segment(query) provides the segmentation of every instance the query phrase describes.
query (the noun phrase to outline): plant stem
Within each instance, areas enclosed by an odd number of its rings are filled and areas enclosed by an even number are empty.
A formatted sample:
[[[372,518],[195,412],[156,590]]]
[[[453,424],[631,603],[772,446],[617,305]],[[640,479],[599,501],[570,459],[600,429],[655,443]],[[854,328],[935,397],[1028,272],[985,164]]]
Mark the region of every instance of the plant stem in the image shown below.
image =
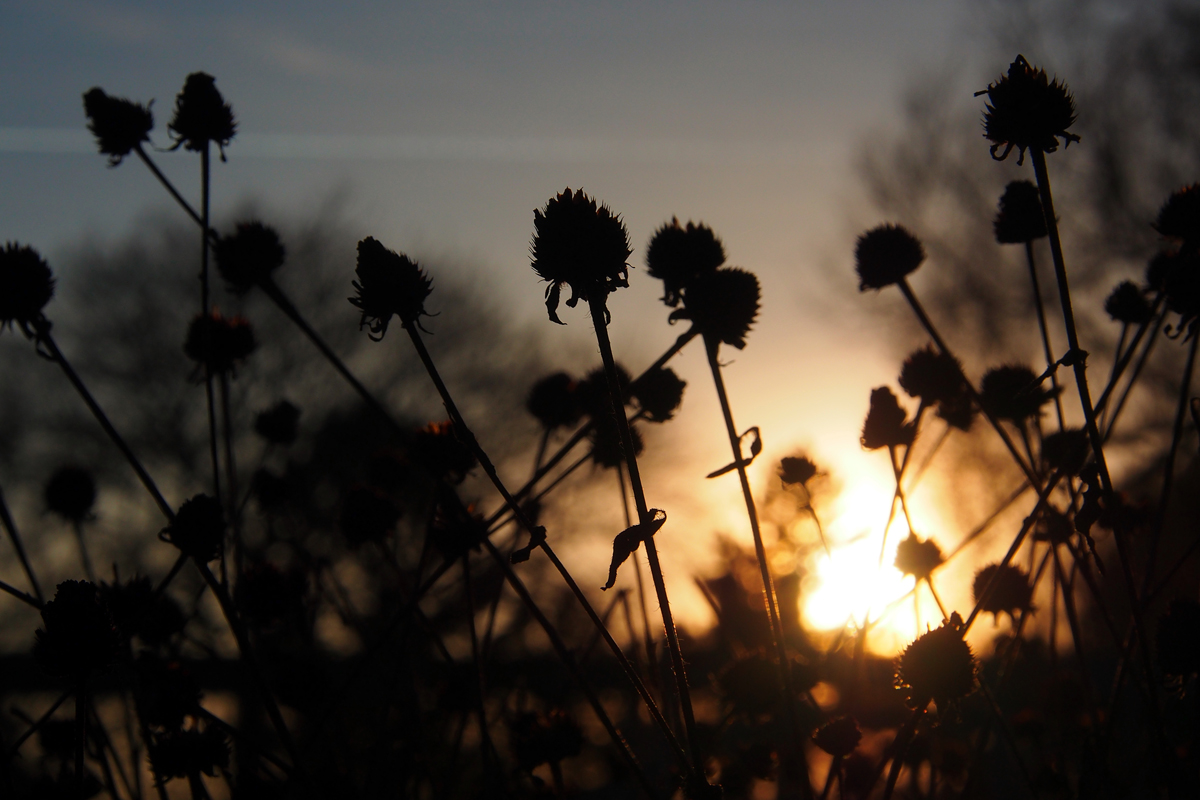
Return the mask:
[[[91,561],[86,544],[81,522],[77,520],[72,520],[71,524],[72,530],[76,539],[84,572],[90,582],[95,583],[96,579]]]
[[[630,483],[639,517],[639,524],[649,526],[652,519],[646,500],[630,431],[624,411],[623,396],[607,331],[605,295],[594,292],[589,301],[589,307],[608,382],[614,417],[624,450]],[[704,759],[700,751],[695,728],[695,721],[684,663],[655,542],[653,536],[645,538],[645,546],[668,641],[679,702],[683,716],[688,747],[691,753],[693,769],[700,780],[704,775]]]
[[[43,316],[34,323],[38,343],[46,348],[51,359],[58,364],[106,433],[121,452],[169,522],[174,518],[174,511],[164,498],[153,480],[130,448],[116,430],[82,381],[67,360],[57,345],[50,331],[50,324]]]
[[[201,217],[181,195],[170,181],[159,169],[144,151],[143,146],[139,143],[134,145],[134,150],[141,160],[188,215],[204,230],[208,230],[208,235],[215,239],[217,234],[209,228]]]
[[[1033,298],[1043,346],[1043,351],[1047,368],[1051,367],[1055,362],[1048,332],[1043,299],[1038,278],[1032,240],[1025,240],[1024,247],[1033,293]],[[1056,372],[1052,371],[1050,376],[1053,390],[1056,412],[1060,432],[1064,427],[1064,417],[1058,385]]]
[[[705,334],[704,342],[711,373],[718,397],[733,458],[740,483],[753,538],[774,647],[778,659],[777,670],[788,722],[793,738],[797,756],[803,761],[803,741],[793,702],[795,696],[790,673],[790,662],[787,656],[785,638],[775,590],[762,537],[755,503],[746,471],[745,464],[718,356],[720,340]],[[808,787],[807,796],[812,794],[811,786],[806,778],[804,782]]]
[[[75,772],[77,797],[81,800],[85,799],[84,786],[84,753],[86,740],[87,722],[87,697],[86,678],[84,674],[79,675],[75,697],[75,732],[76,736],[75,747]]]
[[[37,599],[33,604],[40,609],[44,601],[44,596],[34,573],[26,552],[18,529],[5,501],[2,489],[0,489],[0,520],[6,531]],[[24,599],[28,602],[33,599],[4,583],[4,590],[17,597]]]
[[[206,141],[201,151],[201,269],[200,273],[201,291],[201,320],[210,315],[209,257],[210,171],[210,144]],[[202,328],[203,348],[206,356],[203,360],[203,367],[209,429],[209,445],[213,485],[213,496],[220,506],[222,496],[219,470],[218,437],[213,385],[213,375],[210,356],[212,352],[212,325],[206,325]],[[225,547],[221,547],[223,565]]]
[[[240,515],[238,505],[239,494],[236,467],[236,457],[233,444],[232,417],[230,406],[230,382],[228,373],[222,371],[219,384],[225,457],[226,482],[228,489],[229,503],[228,516],[230,523],[235,551],[235,573],[239,578],[242,574],[244,565],[244,555],[242,543]],[[224,549],[222,547],[222,581],[226,583]]]

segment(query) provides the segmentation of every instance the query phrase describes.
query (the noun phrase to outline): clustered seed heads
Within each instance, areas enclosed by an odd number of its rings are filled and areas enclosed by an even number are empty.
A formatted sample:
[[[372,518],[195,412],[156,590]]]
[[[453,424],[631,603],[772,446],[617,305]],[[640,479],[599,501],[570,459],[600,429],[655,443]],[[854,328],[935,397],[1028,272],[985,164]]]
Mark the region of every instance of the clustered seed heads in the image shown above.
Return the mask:
[[[149,141],[149,132],[153,127],[153,117],[149,107],[125,99],[108,95],[101,89],[95,86],[82,96],[89,129],[95,137],[100,153],[108,156],[109,165],[115,167],[141,143]]]
[[[427,314],[423,303],[432,291],[432,281],[417,264],[404,255],[386,248],[374,238],[368,237],[359,242],[356,272],[358,280],[351,283],[358,292],[357,297],[349,298],[349,302],[361,311],[360,328],[367,327],[373,340],[381,340],[393,315],[399,317],[403,326],[419,325],[419,318]]]
[[[535,232],[530,248],[533,270],[549,285],[546,290],[546,305],[550,321],[563,325],[557,314],[563,284],[570,287],[571,295],[565,304],[573,309],[579,301],[603,300],[615,289],[628,286],[628,259],[632,252],[624,223],[608,206],[598,203],[583,192],[567,189],[550,199],[544,208],[533,211]]]

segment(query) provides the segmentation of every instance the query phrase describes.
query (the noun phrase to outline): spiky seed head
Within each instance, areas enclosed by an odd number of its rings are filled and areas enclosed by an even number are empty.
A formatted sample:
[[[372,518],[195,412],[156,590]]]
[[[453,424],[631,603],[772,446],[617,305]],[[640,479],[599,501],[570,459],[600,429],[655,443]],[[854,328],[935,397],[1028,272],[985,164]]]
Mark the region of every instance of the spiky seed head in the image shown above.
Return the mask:
[[[900,542],[897,548],[894,565],[902,574],[912,575],[919,580],[929,578],[933,571],[943,563],[944,559],[940,548],[932,539],[922,540],[910,531],[908,537]]]
[[[9,241],[0,252],[0,331],[16,323],[28,336],[33,322],[39,318],[44,307],[53,298],[55,282],[48,264],[32,247],[20,245]]]
[[[745,339],[757,316],[760,307],[761,291],[757,276],[740,268],[721,268],[710,273],[696,277],[683,293],[683,308],[672,313],[668,319],[672,321],[683,319],[691,320],[704,336],[716,342],[724,343],[739,349],[745,348]]]
[[[102,601],[96,586],[90,582],[70,580],[58,584],[54,598],[43,606],[41,612],[43,627],[36,630],[35,659],[44,671],[50,675],[80,677],[105,669],[113,663],[121,640],[108,610]]]
[[[998,211],[993,223],[994,235],[999,244],[1018,244],[1032,241],[1047,236],[1046,223],[1037,187],[1032,182],[1025,180],[1009,182],[1000,200]]]
[[[970,647],[964,640],[964,622],[957,612],[953,612],[950,618],[937,628],[922,635],[909,645],[896,661],[895,685],[907,693],[910,707],[922,708],[931,700],[938,704],[939,712],[971,693],[975,686],[976,663]]]
[[[1058,471],[1067,476],[1078,475],[1082,470],[1091,452],[1090,442],[1087,432],[1078,428],[1071,428],[1049,434],[1044,437],[1041,451],[1042,459],[1048,468]]]
[[[233,234],[222,237],[214,246],[214,254],[218,270],[230,290],[239,295],[244,294],[257,285],[270,278],[273,272],[283,264],[286,251],[274,229],[258,221],[238,223]]]
[[[189,327],[184,346],[184,353],[199,364],[207,364],[212,373],[219,374],[231,371],[235,365],[243,361],[256,349],[257,344],[251,324],[243,317],[224,317],[215,311],[194,317]]]
[[[844,757],[850,755],[857,747],[862,738],[862,733],[855,718],[851,716],[843,716],[831,720],[816,731],[812,736],[815,745],[827,753],[836,757]]]
[[[816,475],[818,471],[817,465],[810,459],[805,456],[789,456],[781,459],[779,476],[783,483],[789,485],[804,485]]]
[[[918,268],[926,257],[922,243],[903,226],[887,223],[865,232],[856,240],[855,259],[860,291],[879,289],[898,283]]]
[[[672,307],[679,304],[686,289],[697,277],[711,273],[724,264],[726,258],[722,242],[707,225],[690,222],[682,227],[677,218],[672,218],[671,222],[663,225],[655,232],[647,248],[646,263],[650,276],[662,280],[664,287],[663,302]]]
[[[1016,611],[1029,611],[1032,607],[1033,588],[1030,584],[1026,573],[1019,568],[1010,564],[991,564],[977,571],[972,587],[973,597],[977,603],[988,593],[980,607],[981,610],[995,614],[1006,613],[1013,617]]]
[[[581,417],[583,412],[578,395],[578,382],[565,372],[557,372],[544,377],[534,384],[526,400],[526,409],[548,430],[574,425]]]
[[[530,246],[532,268],[548,285],[546,292],[546,305],[550,321],[562,324],[557,312],[562,286],[567,285],[572,290],[566,306],[574,308],[579,301],[604,300],[608,294],[618,288],[628,286],[628,259],[632,252],[627,231],[620,217],[581,190],[573,191],[569,188],[547,201],[545,208],[534,210],[534,235]]]
[[[1200,242],[1200,182],[1182,188],[1172,193],[1161,208],[1153,225],[1154,229],[1166,237],[1178,240],[1184,245],[1185,249],[1195,249]]]
[[[954,357],[928,346],[915,351],[904,361],[898,383],[911,397],[918,398],[928,404],[957,401],[966,390],[966,382],[959,363]]]
[[[116,167],[139,143],[149,141],[149,132],[153,127],[153,117],[149,107],[125,99],[108,95],[100,88],[94,87],[82,96],[89,129],[94,136],[100,153],[108,156],[109,166]]]
[[[269,443],[284,446],[291,445],[296,439],[298,432],[298,420],[301,412],[299,408],[286,400],[282,400],[275,405],[257,415],[254,426],[255,432]]]
[[[993,158],[1003,161],[1015,147],[1018,151],[1018,163],[1022,163],[1026,150],[1035,148],[1047,153],[1056,151],[1062,138],[1064,145],[1079,141],[1079,137],[1066,131],[1076,119],[1073,97],[1065,85],[1057,79],[1051,81],[1044,70],[1031,65],[1019,54],[1009,67],[1008,72],[985,90],[989,100],[984,115],[984,136],[992,142],[991,151]]]
[[[632,395],[648,421],[659,423],[670,420],[680,405],[686,384],[672,369],[661,367],[649,372],[632,385]]]
[[[205,494],[198,494],[181,505],[172,522],[160,532],[159,538],[174,545],[184,553],[200,563],[206,563],[217,558],[223,544],[226,526],[221,504],[214,498]]]
[[[426,314],[423,303],[432,291],[432,281],[417,264],[406,256],[386,248],[374,238],[368,237],[359,242],[356,271],[358,280],[351,282],[359,295],[348,301],[361,311],[360,329],[367,327],[373,340],[382,340],[392,316],[398,316],[404,326],[419,325],[419,318]]]
[[[71,465],[66,465],[56,470],[49,479],[44,489],[44,501],[48,510],[71,522],[79,523],[87,519],[90,514],[96,499],[96,485],[91,473],[82,467]]]
[[[1007,420],[1019,425],[1040,415],[1042,406],[1051,401],[1056,393],[1053,389],[1044,389],[1033,369],[1023,365],[1005,365],[988,371],[981,381],[980,400],[982,407],[998,419]]]
[[[209,142],[215,143],[221,151],[221,156],[224,160],[223,148],[230,143],[236,131],[236,125],[230,105],[226,102],[215,85],[215,78],[203,72],[188,74],[183,88],[177,96],[172,121],[167,125],[175,142],[174,149],[181,147],[199,153],[206,148]]]
[[[862,447],[869,450],[911,444],[915,435],[915,431],[912,425],[906,423],[907,413],[899,404],[897,398],[888,387],[879,387],[872,390],[869,409],[864,424],[860,441]]]
[[[1106,300],[1104,306],[1105,310],[1113,320],[1127,324],[1139,325],[1149,321],[1152,317],[1152,309],[1141,290],[1132,281],[1123,281],[1115,287]]]

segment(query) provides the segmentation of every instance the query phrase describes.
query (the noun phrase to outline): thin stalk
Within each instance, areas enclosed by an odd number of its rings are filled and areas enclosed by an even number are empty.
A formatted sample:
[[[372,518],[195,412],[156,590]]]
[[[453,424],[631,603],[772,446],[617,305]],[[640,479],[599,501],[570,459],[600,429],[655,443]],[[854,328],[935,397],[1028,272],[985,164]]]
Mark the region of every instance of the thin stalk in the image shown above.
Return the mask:
[[[1106,386],[1114,381],[1117,369],[1123,355],[1129,332],[1130,326],[1128,321],[1122,322],[1121,331],[1115,347],[1112,366],[1111,365],[1110,373]],[[1107,415],[1107,409],[1096,412],[1100,415],[1100,423],[1101,427],[1107,429],[1109,426],[1106,421]],[[1105,438],[1107,442],[1107,434]]]
[[[538,529],[529,519],[517,500],[511,495],[498,476],[494,466],[463,419],[431,357],[415,324],[404,324],[421,361],[435,386],[460,439],[474,454],[477,460],[520,524],[531,537],[537,536]],[[673,738],[665,721],[618,644],[612,638],[584,594],[566,568],[554,553],[543,535],[538,537],[540,541],[539,547],[545,552],[595,626],[601,630],[608,645],[621,664],[631,682],[646,703],[651,714],[670,742]],[[490,551],[495,551],[494,545],[485,537],[483,541]],[[698,762],[698,775],[703,775],[702,762]],[[511,571],[504,564],[506,575]]]
[[[594,292],[589,301],[589,307],[608,382],[614,417],[625,454],[629,477],[640,524],[649,527],[652,517],[647,504],[628,423],[624,413],[623,396],[607,331],[605,295]],[[684,721],[687,742],[692,758],[692,765],[698,779],[704,779],[704,759],[699,747],[693,710],[684,662],[654,538],[646,537],[645,545],[670,651],[678,698]]]
[[[235,550],[235,575],[240,577],[243,571],[244,557],[242,544],[240,512],[237,506],[239,493],[236,466],[236,457],[233,446],[232,417],[230,406],[230,385],[228,373],[224,372],[220,375],[220,396],[225,457],[225,468],[230,506],[228,511]],[[222,557],[222,569],[224,570],[225,561]],[[224,582],[226,576],[223,573],[222,577]]]
[[[525,605],[529,612],[543,629],[560,659],[567,667],[580,689],[585,695],[594,712],[616,746],[622,758],[647,796],[654,798],[657,794],[626,741],[605,710],[597,694],[580,671],[574,658],[553,625],[545,616],[505,558],[488,539],[484,538],[482,543],[503,573],[506,579]]]
[[[954,427],[947,422],[941,434],[934,444],[925,455],[915,472],[906,490],[910,493],[914,492],[919,484],[929,466],[940,449],[949,436]]]
[[[1183,437],[1183,431],[1189,404],[1192,379],[1200,336],[1193,336],[1184,370],[1173,428],[1173,434],[1163,470],[1162,486],[1150,544],[1150,548],[1143,576],[1141,595],[1145,595],[1151,584],[1155,570],[1159,544],[1165,524],[1168,508],[1172,493],[1176,459],[1179,447]]]
[[[20,736],[16,740],[8,749],[6,761],[11,761],[18,753],[22,745],[40,729],[42,725],[46,723],[60,706],[75,693],[75,689],[68,689]]]
[[[927,576],[925,581],[939,609],[944,621],[949,620],[949,614],[948,614],[945,606],[941,600],[932,583],[932,576]],[[918,635],[919,633],[919,623],[918,625]]]
[[[1050,342],[1043,301],[1037,272],[1032,240],[1027,240],[1023,243],[1032,286],[1034,303],[1040,331],[1046,365],[1048,369],[1056,362]],[[1064,418],[1056,372],[1052,371],[1050,376],[1054,395],[1054,400],[1059,430],[1064,430]]]
[[[778,659],[777,669],[789,726],[794,740],[792,744],[803,761],[803,742],[792,699],[796,695],[793,689],[782,623],[756,509],[734,420],[718,357],[720,341],[705,334],[704,341],[709,364],[718,397],[733,458],[740,483],[753,538],[763,589],[764,600],[770,623],[774,648]],[[811,795],[811,786],[805,795]]]
[[[1093,689],[1088,671],[1088,663],[1083,649],[1082,632],[1073,596],[1073,582],[1069,581],[1064,573],[1056,545],[1051,542],[1051,549],[1057,581],[1061,589],[1060,592],[1072,635],[1074,649],[1079,662],[1080,682],[1084,691],[1085,701],[1090,708],[1096,709]]]
[[[1157,334],[1161,329],[1169,309],[1164,306],[1160,309],[1165,295],[1159,291],[1151,305],[1152,318],[1140,325],[1132,340],[1129,344],[1121,358],[1117,369],[1097,401],[1095,408],[1097,413],[1104,410],[1117,384],[1123,375],[1138,348],[1141,341],[1149,330],[1154,330],[1151,339],[1157,339]],[[1146,349],[1141,358],[1142,362],[1148,356],[1149,342]]]
[[[210,202],[210,145],[206,140],[200,152],[201,161],[201,268],[199,277],[201,284],[201,303],[200,314],[203,319],[210,314],[209,257],[210,240],[209,236]],[[213,385],[213,374],[210,362],[207,358],[203,362],[204,379],[209,429],[209,446],[213,485],[213,495],[220,506],[222,497],[219,471],[218,436]],[[211,326],[206,325],[202,330],[205,353],[211,352]],[[222,570],[224,562],[222,546]]]
[[[144,151],[143,146],[139,143],[134,145],[134,150],[141,160],[154,175],[173,198],[192,219],[197,224],[201,226],[202,230],[208,229],[210,238],[216,239],[216,232],[209,229],[201,217],[181,195],[170,181],[159,169]]]
[[[118,796],[115,790],[115,783],[107,756],[111,755],[113,765],[116,769],[119,778],[126,791],[131,797],[135,796],[135,791],[126,773],[114,746],[93,704],[89,709],[94,743],[100,753],[100,762],[105,775],[109,790],[115,800]]]
[[[0,489],[0,521],[3,525],[16,552],[23,569],[36,597],[36,601],[31,604],[40,609],[44,601],[44,596],[35,575],[25,550],[21,536],[4,498],[2,489]],[[33,599],[3,582],[0,587],[14,596],[29,602]]]
[[[911,739],[915,732],[916,725],[927,709],[929,700],[926,700],[924,704],[918,707],[898,733],[890,748],[892,760],[883,797],[883,800],[890,800],[895,788],[898,777],[903,765],[903,758]]]
[[[1110,438],[1129,397],[1139,378],[1154,348],[1160,337],[1154,336],[1148,338],[1146,344],[1141,353],[1111,415],[1108,416],[1104,437],[1106,441]],[[1164,308],[1163,314],[1159,318],[1161,322],[1164,318],[1168,309]],[[1133,345],[1129,348],[1132,352]]]
[[[838,755],[833,757],[827,776],[825,784],[820,796],[818,800],[827,800],[836,777],[841,769],[842,756]]]
[[[486,687],[484,671],[475,621],[475,606],[468,552],[462,556],[462,572],[465,598],[467,607],[467,619],[472,651],[472,657],[475,665],[479,696],[478,719],[481,736],[481,757],[486,769],[489,765],[498,768],[498,764],[494,759],[495,749],[489,732],[486,711]],[[501,779],[503,772],[497,768],[497,777]]]
[[[71,525],[73,533],[76,539],[84,572],[90,582],[95,583],[96,580],[92,564],[86,544],[81,522],[77,520],[72,520]]]
[[[642,628],[647,668],[647,674],[653,684],[657,684],[657,676],[659,672],[655,643],[652,636],[645,590],[644,579],[641,570],[641,561],[639,553],[635,551],[632,555],[631,561],[635,572],[638,600],[642,621]],[[622,502],[626,520],[626,528],[632,524],[629,514],[629,508],[623,466],[618,463],[617,470],[620,483]],[[636,635],[630,627],[631,639]]]
[[[42,602],[26,593],[21,591],[0,580],[0,591],[7,593],[36,609],[41,610],[43,606]]]
[[[84,753],[86,741],[87,723],[87,698],[86,677],[82,674],[78,678],[77,690],[75,694],[75,732],[76,736],[75,747],[75,774],[77,795],[81,800],[85,797],[83,780],[84,774]]]
[[[51,333],[49,322],[43,317],[34,322],[38,344],[45,347],[50,358],[58,364],[90,410],[105,432],[122,453],[143,485],[153,498],[168,521],[174,519],[174,512],[157,487],[155,483],[131,449],[113,426],[106,415],[60,350]]]

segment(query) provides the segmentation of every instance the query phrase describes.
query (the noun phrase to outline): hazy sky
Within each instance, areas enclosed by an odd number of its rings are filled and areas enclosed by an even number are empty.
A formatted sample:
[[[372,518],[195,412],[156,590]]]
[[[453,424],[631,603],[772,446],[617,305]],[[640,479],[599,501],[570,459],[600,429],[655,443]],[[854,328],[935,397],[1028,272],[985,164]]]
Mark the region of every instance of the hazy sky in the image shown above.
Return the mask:
[[[110,170],[86,131],[80,95],[92,86],[154,106],[156,145],[169,145],[165,127],[185,75],[199,69],[213,74],[240,123],[225,164],[214,165],[214,210],[219,225],[249,201],[269,217],[310,216],[331,205],[355,235],[374,235],[389,246],[483,284],[521,319],[543,321],[542,291],[527,261],[533,209],[567,186],[584,188],[624,215],[638,268],[652,230],[674,215],[706,221],[723,237],[731,262],[756,271],[764,287],[763,312],[746,352],[730,354],[731,394],[740,423],[762,425],[771,457],[800,442],[844,471],[885,475],[884,460],[859,453],[856,440],[871,386],[895,380],[895,368],[841,308],[858,303],[851,258],[855,234],[879,221],[864,200],[852,164],[871,134],[899,124],[903,90],[914,76],[959,62],[971,54],[972,18],[965,0],[811,2],[442,2],[422,5],[375,2],[166,3],[9,0],[0,8],[0,239],[34,244],[57,265],[81,239],[118,240],[151,215],[179,214],[137,159]],[[665,325],[658,286],[635,268],[631,288],[612,299],[614,340],[634,369],[665,347],[680,332]],[[699,351],[681,361],[693,414],[718,414]],[[154,155],[188,198],[198,196],[197,157],[180,152]],[[591,336],[583,314],[565,314],[569,328],[546,333],[583,341]],[[692,446],[695,453],[721,453],[720,437]],[[736,511],[736,480],[713,492],[729,491]],[[837,342],[830,335],[830,319],[841,319]]]

